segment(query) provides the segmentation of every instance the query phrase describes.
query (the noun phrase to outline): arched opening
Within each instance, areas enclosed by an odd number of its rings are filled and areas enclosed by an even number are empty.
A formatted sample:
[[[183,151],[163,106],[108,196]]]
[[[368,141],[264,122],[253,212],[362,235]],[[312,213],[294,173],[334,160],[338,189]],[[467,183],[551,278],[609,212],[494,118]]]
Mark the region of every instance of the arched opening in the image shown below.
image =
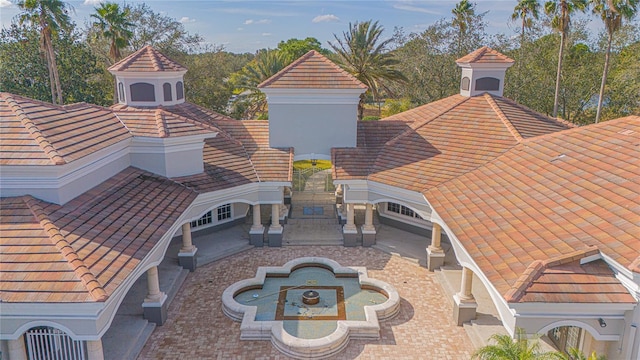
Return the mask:
[[[73,340],[68,334],[61,330],[50,326],[38,326],[30,329],[26,332],[24,337],[27,356],[28,360],[55,359],[59,359],[63,360],[70,359],[86,359],[86,345],[84,341]]]
[[[169,83],[164,83],[163,85],[163,89],[164,101],[172,101],[172,95],[171,84]]]
[[[119,82],[118,85],[118,91],[119,101],[124,103],[125,101],[126,103],[124,88],[124,86],[122,82]]]
[[[490,77],[484,77],[476,80],[476,85],[475,89],[478,91],[498,91],[499,89],[500,84],[500,80],[496,78]]]
[[[155,101],[155,92],[154,85],[149,83],[135,83],[130,85],[131,97],[131,101],[151,102]]]
[[[469,77],[463,77],[461,81],[461,90],[463,90],[468,91],[470,87],[470,81]]]
[[[176,84],[176,94],[177,100],[180,100],[184,98],[184,92],[183,83],[180,81],[179,80]]]

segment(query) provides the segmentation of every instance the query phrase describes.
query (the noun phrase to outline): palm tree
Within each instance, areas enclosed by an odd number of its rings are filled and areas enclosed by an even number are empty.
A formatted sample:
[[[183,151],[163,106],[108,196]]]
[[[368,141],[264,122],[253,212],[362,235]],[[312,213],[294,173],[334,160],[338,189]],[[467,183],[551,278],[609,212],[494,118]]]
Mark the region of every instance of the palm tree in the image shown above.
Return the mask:
[[[637,12],[638,0],[590,0],[594,6],[593,12],[601,17],[605,25],[607,32],[607,48],[605,56],[605,61],[600,90],[599,94],[597,110],[595,122],[598,123],[600,118],[605,87],[609,64],[612,42],[614,33],[620,29],[623,19],[630,19],[634,17]]]
[[[526,334],[523,329],[518,328],[516,332],[516,340],[513,339],[508,335],[493,334],[489,340],[496,343],[492,345],[487,345],[477,350],[473,355],[473,359],[486,360],[565,360],[566,358],[561,352],[542,352],[540,343],[536,340],[532,341],[528,339]]]
[[[90,16],[98,20],[92,24],[100,30],[97,36],[107,38],[110,42],[109,56],[114,64],[122,58],[121,50],[127,46],[133,34],[131,28],[135,25],[128,21],[130,10],[127,6],[122,11],[117,3],[106,2],[101,4],[101,7],[95,8],[96,12]]]
[[[241,99],[245,102],[246,108],[242,117],[245,118],[254,118],[265,113],[267,104],[265,94],[256,87],[261,83],[277,73],[285,67],[292,61],[288,55],[284,52],[276,50],[268,50],[259,52],[253,60],[239,71],[230,76],[229,84],[234,87],[234,92],[239,92],[242,94]]]
[[[56,57],[52,42],[52,37],[57,34],[60,29],[67,29],[70,25],[70,17],[69,17],[66,3],[59,0],[22,0],[17,2],[17,6],[24,12],[20,15],[20,23],[29,22],[39,25],[40,31],[40,48],[45,58],[49,74],[50,85],[53,104],[62,104],[63,102],[61,85],[56,62]]]
[[[109,2],[101,3],[101,7],[95,8],[96,13],[90,15],[97,20],[92,25],[98,29],[97,36],[102,37],[110,41],[109,56],[113,64],[122,59],[121,50],[127,46],[133,34],[131,28],[134,24],[128,21],[129,13],[128,6],[121,10],[118,4]],[[118,102],[117,86],[114,81],[114,103]]]
[[[569,27],[571,14],[578,10],[583,12],[587,6],[587,0],[552,0],[545,3],[545,12],[550,16],[552,16],[551,24],[552,28],[560,33],[560,45],[557,72],[556,84],[554,100],[553,117],[557,117],[562,63],[563,59],[565,40]]]
[[[456,7],[451,11],[454,16],[452,23],[452,25],[457,26],[459,31],[458,38],[458,55],[461,56],[467,52],[462,48],[462,41],[467,33],[468,27],[471,23],[475,15],[475,4],[469,3],[469,0],[462,0],[454,6]]]
[[[334,34],[337,43],[329,44],[335,52],[336,60],[341,67],[368,87],[368,90],[376,101],[380,99],[381,91],[391,92],[385,81],[394,82],[403,82],[408,79],[395,67],[399,62],[392,54],[387,51],[387,46],[394,40],[390,38],[384,41],[380,41],[383,29],[378,23],[370,21],[350,23],[348,32],[343,32],[343,39]],[[358,108],[358,120],[362,119],[364,111],[364,96],[361,96]]]
[[[513,14],[511,15],[511,19],[514,21],[518,19],[522,19],[521,30],[521,50],[524,43],[525,37],[525,29],[531,28],[534,19],[538,20],[539,14],[539,4],[538,0],[519,0],[518,4],[515,6]]]

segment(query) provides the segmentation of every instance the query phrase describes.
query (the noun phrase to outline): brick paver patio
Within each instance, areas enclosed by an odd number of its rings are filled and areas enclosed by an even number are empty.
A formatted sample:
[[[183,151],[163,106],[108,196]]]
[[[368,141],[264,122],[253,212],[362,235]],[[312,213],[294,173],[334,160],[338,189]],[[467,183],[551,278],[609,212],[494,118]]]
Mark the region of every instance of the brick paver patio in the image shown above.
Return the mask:
[[[305,256],[320,256],[332,259],[344,266],[367,266],[369,276],[391,283],[401,296],[401,310],[397,317],[381,323],[381,339],[377,341],[351,341],[344,351],[334,357],[340,359],[469,359],[474,349],[462,327],[456,327],[452,320],[452,306],[443,293],[434,275],[413,262],[370,248],[347,248],[340,246],[311,246],[307,247],[255,248],[201,267],[191,273],[171,305],[167,322],[155,330],[138,359],[287,359],[267,341],[240,341],[240,323],[231,320],[222,313],[221,296],[226,287],[239,280],[254,277],[258,266],[280,266],[292,259]]]

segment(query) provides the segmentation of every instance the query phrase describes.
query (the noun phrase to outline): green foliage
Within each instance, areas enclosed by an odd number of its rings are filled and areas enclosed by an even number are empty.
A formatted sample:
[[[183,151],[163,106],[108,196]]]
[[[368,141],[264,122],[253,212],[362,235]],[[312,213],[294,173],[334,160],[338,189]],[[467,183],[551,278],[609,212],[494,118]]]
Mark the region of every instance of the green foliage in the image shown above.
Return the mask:
[[[286,41],[279,42],[276,50],[282,53],[291,62],[299,58],[311,50],[315,50],[324,55],[327,56],[329,55],[329,51],[323,48],[319,40],[313,37],[308,37],[303,40],[293,38]]]
[[[388,49],[393,39],[382,40],[383,28],[376,22],[370,21],[350,23],[348,32],[343,32],[343,37],[341,38],[334,34],[337,44],[330,44],[335,53],[335,59],[342,68],[367,86],[368,90],[376,101],[380,99],[382,90],[390,94],[391,89],[387,83],[401,83],[407,80],[403,73],[397,68],[399,61]],[[358,115],[359,120],[363,118],[363,102],[361,98]]]
[[[133,35],[132,29],[133,23],[129,22],[130,12],[130,8],[126,7],[122,10],[117,3],[106,2],[101,4],[100,7],[95,8],[96,13],[90,15],[97,20],[92,25],[97,29],[96,36],[105,38],[110,42],[109,55],[113,63],[119,61],[122,57],[121,50],[129,44],[129,40]]]
[[[294,170],[302,170],[314,168],[313,167],[311,160],[298,160],[300,161],[295,161],[293,165]],[[320,170],[324,170],[331,169],[332,165],[330,161],[328,160],[316,160],[316,164],[315,168]]]
[[[607,360],[606,356],[602,355],[596,355],[598,354],[594,351],[587,357],[582,351],[576,348],[570,348],[569,350],[569,354],[572,360]]]
[[[414,107],[409,98],[403,98],[399,99],[387,99],[384,104],[382,111],[382,117],[386,117],[403,112],[409,110]]]
[[[49,77],[45,60],[40,56],[39,47],[39,31],[37,27],[25,24],[21,26],[15,23],[0,32],[0,90],[44,101],[51,101],[48,81]],[[112,102],[111,85],[113,81],[108,82],[107,88],[103,84],[104,69],[89,47],[82,40],[79,34],[75,32],[71,33],[65,31],[59,33],[59,37],[54,39],[53,44],[57,50],[57,63],[64,96],[64,103],[84,102],[102,105],[108,105]]]
[[[473,359],[486,360],[566,360],[565,356],[559,352],[546,352],[542,351],[538,339],[528,339],[526,334],[523,329],[518,328],[516,331],[516,338],[512,339],[510,335],[504,335],[496,334],[492,335],[490,339],[494,344],[487,345],[477,350],[473,355]]]
[[[380,117],[378,116],[373,116],[369,115],[371,116],[364,116],[361,121],[376,121],[380,119]]]

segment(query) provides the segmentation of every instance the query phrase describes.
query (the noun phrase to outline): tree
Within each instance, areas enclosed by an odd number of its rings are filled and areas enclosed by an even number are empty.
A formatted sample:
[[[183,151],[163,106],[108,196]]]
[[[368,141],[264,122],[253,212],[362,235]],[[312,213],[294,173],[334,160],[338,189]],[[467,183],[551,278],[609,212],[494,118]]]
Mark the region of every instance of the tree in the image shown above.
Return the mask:
[[[278,43],[277,50],[283,53],[292,62],[305,54],[311,50],[315,50],[324,55],[327,56],[329,55],[329,51],[323,48],[319,40],[313,37],[308,37],[303,40],[293,38],[286,41],[281,41]]]
[[[101,6],[95,9],[96,13],[90,15],[97,20],[92,25],[98,29],[97,36],[107,39],[110,43],[109,52],[109,57],[113,64],[122,59],[121,50],[128,45],[129,40],[133,34],[131,30],[133,24],[128,21],[130,11],[128,7],[121,9],[117,3],[106,2],[101,4]],[[118,101],[117,88],[114,81],[114,103]]]
[[[267,107],[266,96],[256,87],[261,83],[277,73],[289,64],[290,62],[285,53],[275,50],[263,50],[256,55],[255,59],[240,70],[232,75],[229,81],[234,88],[234,92],[239,96],[237,107],[242,110],[242,114],[236,114],[237,117],[245,118],[253,118],[262,116],[266,113]]]
[[[96,13],[90,15],[97,20],[92,24],[99,29],[97,36],[106,38],[110,41],[109,55],[113,64],[122,59],[121,50],[127,46],[133,34],[132,29],[133,23],[129,22],[128,19],[131,10],[127,7],[121,9],[117,3],[106,2],[102,3],[100,7],[95,8]]]
[[[556,79],[556,83],[553,112],[552,116],[557,118],[558,106],[558,101],[560,93],[561,72],[565,45],[565,38],[569,29],[571,14],[577,11],[584,11],[587,6],[587,0],[552,0],[545,3],[545,12],[552,17],[550,26],[560,34],[560,43]]]
[[[463,47],[463,40],[470,26],[475,15],[475,3],[471,3],[467,0],[461,0],[455,7],[452,11],[453,16],[452,24],[458,28],[458,45],[457,50],[459,58],[464,55],[468,52]]]
[[[59,30],[68,28],[70,24],[70,19],[67,10],[67,4],[59,0],[21,0],[17,4],[23,12],[20,16],[20,22],[23,23],[27,21],[38,25],[40,30],[40,50],[44,55],[48,68],[52,102],[55,104],[63,104],[63,99],[62,90],[56,60],[56,56],[53,46],[52,37],[57,36]]]
[[[390,38],[380,42],[383,29],[375,22],[370,21],[350,23],[348,32],[343,32],[343,39],[334,34],[336,44],[330,43],[338,63],[343,69],[355,77],[367,86],[374,99],[378,102],[382,90],[390,92],[390,87],[384,82],[403,82],[407,79],[395,66],[400,62],[387,50],[387,46],[394,40]],[[358,120],[362,119],[364,111],[364,97],[361,96],[358,112]]]
[[[0,90],[24,96],[43,101],[50,101],[51,97],[48,81],[48,70],[45,60],[39,53],[40,43],[39,28],[33,24],[23,24],[13,23],[10,27],[3,29],[0,33]],[[106,78],[104,64],[99,60],[84,41],[79,32],[73,30],[63,32],[57,37],[53,39],[53,44],[57,51],[57,65],[64,97],[63,103],[86,102],[101,105],[109,105],[111,101],[111,86],[113,82],[110,75]]]
[[[508,335],[493,334],[489,340],[496,343],[487,345],[477,350],[473,355],[473,359],[486,360],[564,360],[565,356],[559,352],[542,352],[540,344],[537,340],[532,341],[528,339],[526,334],[523,329],[518,328],[516,332],[516,337],[514,340]]]
[[[637,12],[638,0],[590,0],[594,6],[593,12],[600,16],[605,25],[606,31],[608,36],[607,41],[607,46],[605,54],[605,60],[598,100],[595,122],[598,123],[600,118],[606,82],[610,60],[611,48],[614,34],[620,29],[623,19],[631,20]]]
[[[539,4],[538,0],[520,0],[514,9],[514,13],[511,15],[511,19],[514,21],[521,18],[521,47],[523,46],[525,39],[525,29],[531,28],[534,19],[538,20],[539,14]]]

